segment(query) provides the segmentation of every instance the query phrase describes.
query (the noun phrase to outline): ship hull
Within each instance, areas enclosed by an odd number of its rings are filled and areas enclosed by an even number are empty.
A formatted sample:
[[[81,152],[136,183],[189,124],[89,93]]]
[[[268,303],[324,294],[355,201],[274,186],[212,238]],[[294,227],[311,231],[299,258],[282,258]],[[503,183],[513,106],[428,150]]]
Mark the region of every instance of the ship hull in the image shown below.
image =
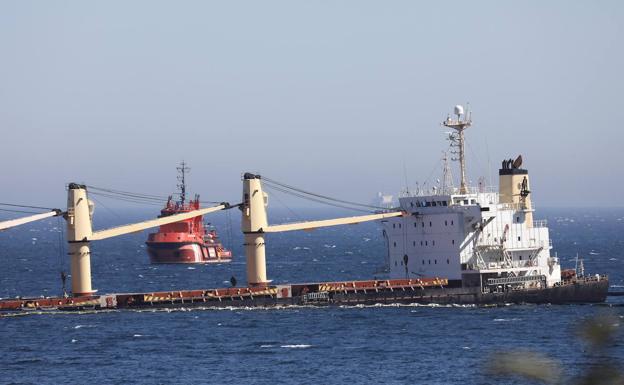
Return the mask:
[[[209,263],[223,263],[231,261],[231,253],[223,255],[213,247],[194,242],[146,242],[148,254],[150,258],[150,262],[154,264],[186,264]]]
[[[262,307],[266,308],[282,306],[338,306],[408,304],[471,305],[482,306],[531,303],[536,304],[546,304],[600,303],[605,301],[608,294],[609,281],[607,277],[596,277],[566,283],[552,288],[519,290],[495,293],[483,293],[477,288],[449,288],[439,279],[417,280],[358,281],[304,284],[280,285],[264,287],[253,287],[229,288],[124,294],[115,294],[70,298],[43,298],[0,300],[0,312],[60,310],[69,311],[119,309],[156,308],[185,308]]]

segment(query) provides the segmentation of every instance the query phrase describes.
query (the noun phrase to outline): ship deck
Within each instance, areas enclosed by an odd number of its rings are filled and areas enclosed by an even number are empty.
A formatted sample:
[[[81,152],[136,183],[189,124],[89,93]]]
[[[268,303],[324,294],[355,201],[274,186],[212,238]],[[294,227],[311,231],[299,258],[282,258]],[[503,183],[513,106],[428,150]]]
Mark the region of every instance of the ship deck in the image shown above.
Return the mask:
[[[441,278],[350,281],[274,285],[263,287],[240,287],[136,293],[109,294],[79,297],[16,298],[0,300],[0,313],[55,310],[64,311],[189,307],[219,308],[228,307],[270,307],[300,305],[325,306],[329,305],[388,304],[405,304],[409,303],[428,304],[473,304],[478,305],[516,303],[590,303],[605,302],[608,289],[608,276],[594,276],[565,282],[551,288],[502,291],[491,293],[483,293],[478,287],[470,288],[456,288],[448,287],[448,280]]]

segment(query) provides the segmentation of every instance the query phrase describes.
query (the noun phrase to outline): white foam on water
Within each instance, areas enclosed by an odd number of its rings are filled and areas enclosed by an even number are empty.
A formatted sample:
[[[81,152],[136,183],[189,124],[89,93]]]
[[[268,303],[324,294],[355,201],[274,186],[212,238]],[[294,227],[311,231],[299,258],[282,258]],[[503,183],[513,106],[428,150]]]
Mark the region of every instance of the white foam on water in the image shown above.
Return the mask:
[[[301,349],[308,348],[309,348],[313,345],[303,344],[288,344],[286,345],[282,345],[279,347],[284,348]]]
[[[86,324],[82,325],[84,324],[77,324],[79,325],[75,325],[74,328],[75,329],[88,328],[92,328],[96,327],[96,325]]]
[[[143,335],[139,334],[134,334],[133,337],[136,338],[143,337]]]
[[[275,346],[276,345],[272,345],[268,344],[266,345],[260,345],[260,348],[271,348]]]
[[[71,343],[75,343],[79,340],[74,339],[73,340],[72,338]]]

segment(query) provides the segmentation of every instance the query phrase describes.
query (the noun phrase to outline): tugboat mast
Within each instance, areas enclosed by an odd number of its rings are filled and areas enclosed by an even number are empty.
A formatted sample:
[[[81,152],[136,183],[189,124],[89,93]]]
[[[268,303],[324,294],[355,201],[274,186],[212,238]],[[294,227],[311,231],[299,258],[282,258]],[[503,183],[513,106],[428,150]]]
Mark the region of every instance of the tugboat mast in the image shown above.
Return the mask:
[[[455,119],[452,119],[449,115],[447,118],[442,124],[447,127],[453,128],[456,132],[450,134],[449,139],[455,146],[459,147],[460,177],[461,175],[460,188],[460,194],[464,194],[468,193],[465,171],[465,162],[464,139],[464,132],[466,128],[470,127],[472,122],[470,114],[464,114],[464,108],[460,105],[456,105],[454,109]]]
[[[180,199],[181,205],[184,205],[186,196],[186,192],[185,177],[186,172],[190,171],[190,168],[186,166],[186,165],[185,161],[181,161],[180,167],[175,168],[179,171],[180,175],[179,174],[178,179],[181,183],[177,185],[180,189]]]

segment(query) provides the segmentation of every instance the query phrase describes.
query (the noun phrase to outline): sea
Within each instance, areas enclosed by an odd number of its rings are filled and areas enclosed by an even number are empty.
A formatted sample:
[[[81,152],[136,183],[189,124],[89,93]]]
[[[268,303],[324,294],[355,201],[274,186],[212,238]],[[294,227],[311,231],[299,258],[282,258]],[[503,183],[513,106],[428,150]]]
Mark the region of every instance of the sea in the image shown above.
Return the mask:
[[[492,372],[492,363],[501,357],[536,354],[543,361],[561,368],[560,383],[571,383],[606,361],[624,368],[624,337],[620,325],[624,320],[624,297],[609,297],[604,305],[504,305],[495,307],[394,305],[378,306],[292,307],[273,309],[197,309],[85,312],[78,313],[38,312],[0,316],[0,384],[13,384],[429,384],[540,384],[534,379]],[[216,265],[150,265],[144,244],[148,231],[91,243],[93,286],[101,293],[140,292],[159,290],[200,289],[229,286],[231,276],[244,286],[245,267],[238,209],[208,216],[224,243],[235,254],[233,263]],[[277,283],[288,283],[383,278],[386,249],[378,223],[363,224],[270,235],[266,239],[268,277]],[[547,219],[554,248],[564,268],[574,268],[578,258],[583,260],[586,274],[609,274],[612,291],[624,291],[624,209],[541,208],[535,219]],[[0,233],[0,297],[49,296],[62,294],[61,271],[69,272],[64,219],[53,218]],[[94,214],[94,228],[100,229],[155,217],[159,207],[142,209],[112,209],[99,207]],[[597,317],[608,317],[615,331],[602,349],[596,349],[580,336],[583,326]],[[272,210],[271,223],[335,217],[353,213],[338,210]]]

